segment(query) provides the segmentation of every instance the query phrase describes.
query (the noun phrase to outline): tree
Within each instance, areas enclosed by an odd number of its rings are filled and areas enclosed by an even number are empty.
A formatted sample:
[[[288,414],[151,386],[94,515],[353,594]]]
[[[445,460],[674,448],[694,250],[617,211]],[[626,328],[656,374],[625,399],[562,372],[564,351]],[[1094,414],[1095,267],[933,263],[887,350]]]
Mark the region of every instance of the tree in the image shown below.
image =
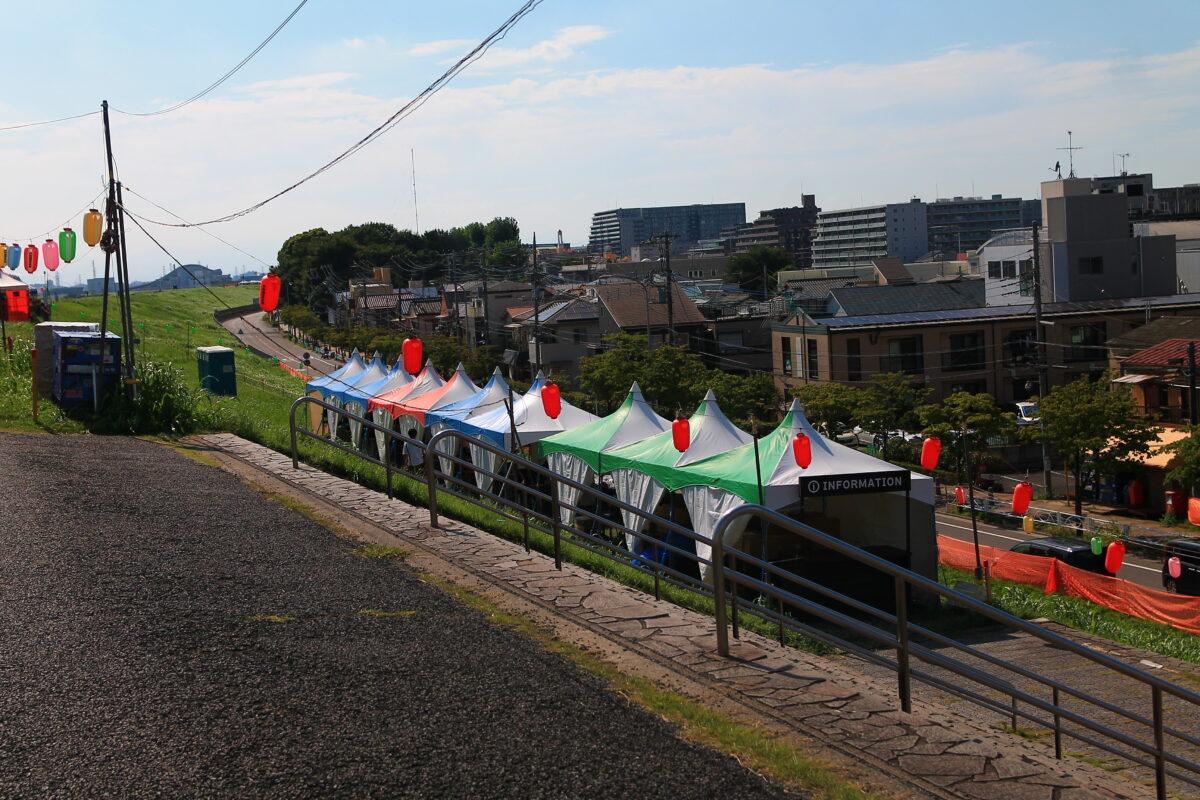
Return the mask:
[[[921,424],[915,412],[918,406],[923,404],[930,391],[927,387],[915,382],[911,376],[901,372],[874,374],[869,380],[853,419],[864,429],[883,438],[882,458],[888,459],[888,433],[917,428]]]
[[[850,424],[863,400],[864,392],[862,388],[845,384],[830,382],[803,385],[793,389],[792,394],[801,401],[806,416],[815,426],[824,430],[831,435],[836,432],[838,424]]]
[[[1126,463],[1134,456],[1149,453],[1149,443],[1157,438],[1154,423],[1137,414],[1132,395],[1127,387],[1112,388],[1112,373],[1106,373],[1094,382],[1086,376],[1063,386],[1057,387],[1039,403],[1040,424],[1024,428],[1027,437],[1051,445],[1059,455],[1065,458],[1075,478],[1075,514],[1082,514],[1082,475],[1085,462],[1090,458],[1098,472],[1112,470],[1117,464]]]
[[[748,292],[767,293],[771,290],[771,280],[780,270],[791,266],[791,258],[786,252],[778,248],[763,246],[754,246],[747,252],[733,256],[727,262],[725,274],[725,282],[737,285]]]
[[[1187,488],[1190,495],[1200,482],[1200,435],[1200,426],[1193,426],[1186,429],[1186,437],[1166,446],[1162,449],[1175,453],[1173,461],[1175,465],[1165,476],[1168,481],[1178,481],[1180,485]]]
[[[955,392],[938,404],[923,405],[916,409],[916,414],[924,426],[924,430],[942,440],[944,446],[942,463],[943,469],[957,465],[964,470],[964,480],[970,480],[970,476],[965,475],[966,464],[963,458],[962,437],[964,431],[969,432],[966,441],[971,454],[970,462],[974,464],[982,463],[987,456],[989,440],[1011,436],[1016,430],[1014,415],[1003,411],[997,406],[993,397],[985,393],[973,394],[966,392]]]

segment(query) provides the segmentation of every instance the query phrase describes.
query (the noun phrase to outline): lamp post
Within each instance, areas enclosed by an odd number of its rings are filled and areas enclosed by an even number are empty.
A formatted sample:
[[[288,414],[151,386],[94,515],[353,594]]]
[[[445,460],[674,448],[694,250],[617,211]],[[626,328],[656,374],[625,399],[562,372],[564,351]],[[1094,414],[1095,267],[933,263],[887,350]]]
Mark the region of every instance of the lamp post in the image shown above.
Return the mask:
[[[962,430],[964,461],[966,473],[968,497],[975,557],[975,581],[983,580],[983,569],[981,560],[977,516],[974,501],[974,485],[973,466],[970,453],[969,438],[969,431],[965,426]]]

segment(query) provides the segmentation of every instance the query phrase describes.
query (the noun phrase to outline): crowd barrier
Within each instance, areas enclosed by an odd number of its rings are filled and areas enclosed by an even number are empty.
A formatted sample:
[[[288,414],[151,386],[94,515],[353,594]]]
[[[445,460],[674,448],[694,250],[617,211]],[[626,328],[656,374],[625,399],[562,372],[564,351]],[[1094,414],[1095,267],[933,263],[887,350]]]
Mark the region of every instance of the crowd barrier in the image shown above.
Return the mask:
[[[1165,624],[1180,630],[1200,634],[1200,598],[1173,594],[1144,587],[1123,579],[1090,572],[1073,567],[1053,558],[1023,554],[981,545],[980,557],[992,577],[1040,587],[1047,593],[1054,592],[1090,601],[1128,615]],[[939,562],[947,566],[969,572],[975,569],[975,551],[972,543],[938,534]]]

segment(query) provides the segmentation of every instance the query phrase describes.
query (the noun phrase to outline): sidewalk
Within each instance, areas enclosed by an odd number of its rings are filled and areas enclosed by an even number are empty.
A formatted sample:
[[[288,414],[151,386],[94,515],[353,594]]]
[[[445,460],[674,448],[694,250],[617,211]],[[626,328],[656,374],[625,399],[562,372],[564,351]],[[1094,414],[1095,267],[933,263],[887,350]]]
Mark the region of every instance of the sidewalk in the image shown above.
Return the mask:
[[[551,559],[458,522],[444,520],[441,529],[430,528],[426,511],[304,465],[293,471],[290,458],[227,433],[201,437],[202,441],[306,492],[385,529],[484,578],[594,630],[616,645],[657,661],[680,675],[716,688],[763,715],[902,782],[928,797],[985,800],[1081,800],[1085,798],[1141,798],[1154,796],[1152,789],[1077,760],[1056,761],[1044,747],[1004,733],[984,721],[922,698],[924,688],[916,688],[912,715],[899,712],[894,681],[870,678],[842,659],[813,656],[745,632],[729,660],[716,655],[714,624],[711,618],[668,604],[568,564],[559,572]]]

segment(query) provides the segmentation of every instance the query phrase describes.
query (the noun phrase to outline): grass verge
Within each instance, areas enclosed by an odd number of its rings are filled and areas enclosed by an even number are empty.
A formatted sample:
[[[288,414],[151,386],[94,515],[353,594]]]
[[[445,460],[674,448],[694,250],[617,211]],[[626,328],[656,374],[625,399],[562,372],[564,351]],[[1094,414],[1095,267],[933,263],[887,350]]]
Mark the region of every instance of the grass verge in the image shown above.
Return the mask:
[[[1149,650],[1200,665],[1200,637],[1163,624],[1125,615],[1113,610],[1082,599],[1059,594],[1046,594],[1039,588],[1007,581],[992,579],[993,604],[1005,611],[1023,619],[1047,618],[1066,626],[1131,646]],[[939,578],[943,584],[952,585],[958,581],[972,581],[970,573],[939,565]]]
[[[507,611],[469,589],[427,575],[423,578],[499,625],[532,639],[545,649],[563,656],[581,669],[600,678],[630,701],[678,726],[683,737],[730,755],[752,770],[823,800],[883,800],[883,796],[863,791],[832,767],[801,752],[798,747],[708,708],[676,692],[664,689],[650,680],[626,675],[613,665],[572,644],[556,639],[522,615]]]

